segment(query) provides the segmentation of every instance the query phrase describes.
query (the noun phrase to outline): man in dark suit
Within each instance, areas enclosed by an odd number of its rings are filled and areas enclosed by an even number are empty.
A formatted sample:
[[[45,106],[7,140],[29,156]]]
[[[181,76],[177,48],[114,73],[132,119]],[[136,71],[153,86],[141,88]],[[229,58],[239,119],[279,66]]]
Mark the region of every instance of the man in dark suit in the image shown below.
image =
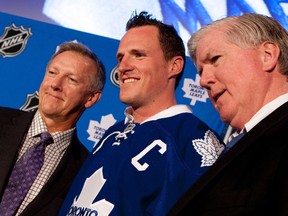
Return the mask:
[[[76,123],[84,111],[94,105],[101,97],[106,78],[104,65],[98,58],[89,48],[82,44],[77,42],[66,42],[57,47],[57,51],[52,57],[47,66],[45,75],[40,87],[39,94],[39,102],[38,109],[32,112],[27,112],[20,110],[0,107],[0,194],[1,201],[0,206],[0,215],[43,216],[50,216],[57,215],[58,210],[62,203],[73,179],[88,153],[87,149],[82,144],[77,138],[76,127]],[[14,213],[7,214],[6,197],[9,188],[14,187],[9,179],[14,166],[31,146],[35,145],[39,140],[39,134],[46,131],[50,133],[54,141],[46,147],[43,166]]]
[[[200,84],[207,89],[210,99],[219,113],[223,121],[231,125],[235,130],[234,136],[241,134],[245,134],[234,146],[226,145],[231,149],[221,155],[211,168],[199,179],[171,210],[169,215],[221,216],[274,215],[288,215],[288,102],[288,84],[287,80],[288,74],[288,35],[284,28],[273,18],[257,14],[245,14],[241,16],[223,18],[202,28],[191,37],[188,43],[189,53],[197,68],[201,77]]]

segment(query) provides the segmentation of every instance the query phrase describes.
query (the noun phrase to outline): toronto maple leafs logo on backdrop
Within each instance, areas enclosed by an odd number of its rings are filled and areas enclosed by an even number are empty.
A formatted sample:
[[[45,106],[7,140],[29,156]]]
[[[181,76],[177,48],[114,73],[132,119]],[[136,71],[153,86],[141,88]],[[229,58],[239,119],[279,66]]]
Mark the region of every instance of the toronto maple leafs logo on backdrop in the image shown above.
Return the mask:
[[[200,85],[200,77],[197,73],[195,79],[196,80],[186,78],[185,77],[184,82],[182,89],[185,93],[184,97],[191,99],[190,105],[194,106],[195,105],[197,101],[206,102],[207,97],[208,99],[208,94],[206,90],[206,89],[201,86]]]
[[[111,113],[110,115],[102,116],[101,119],[100,124],[99,122],[94,120],[90,120],[89,126],[87,131],[89,135],[88,140],[95,142],[93,147],[95,147],[98,142],[109,127],[115,124],[116,120]]]

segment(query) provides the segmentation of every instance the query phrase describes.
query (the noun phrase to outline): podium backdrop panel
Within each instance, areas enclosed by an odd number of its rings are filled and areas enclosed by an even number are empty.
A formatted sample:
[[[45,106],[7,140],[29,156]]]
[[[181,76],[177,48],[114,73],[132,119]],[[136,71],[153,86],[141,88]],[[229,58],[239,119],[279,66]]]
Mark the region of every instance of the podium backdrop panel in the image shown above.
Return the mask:
[[[1,76],[0,95],[0,106],[4,106],[22,109],[28,111],[37,108],[38,98],[38,90],[45,72],[46,65],[55,51],[57,46],[65,41],[75,40],[85,44],[96,53],[103,62],[106,68],[107,76],[107,80],[102,97],[98,103],[93,107],[86,110],[77,124],[79,137],[86,147],[91,151],[95,143],[97,143],[107,128],[124,118],[124,109],[127,107],[119,101],[119,95],[118,78],[116,74],[117,61],[115,56],[118,48],[119,40],[82,32],[46,23],[4,13],[0,13],[0,72]],[[205,122],[220,135],[224,137],[227,127],[222,122],[218,114],[213,107],[208,97],[206,90],[199,85],[199,77],[193,64],[188,56],[183,78],[176,92],[178,103],[186,104],[190,106],[196,116]]]

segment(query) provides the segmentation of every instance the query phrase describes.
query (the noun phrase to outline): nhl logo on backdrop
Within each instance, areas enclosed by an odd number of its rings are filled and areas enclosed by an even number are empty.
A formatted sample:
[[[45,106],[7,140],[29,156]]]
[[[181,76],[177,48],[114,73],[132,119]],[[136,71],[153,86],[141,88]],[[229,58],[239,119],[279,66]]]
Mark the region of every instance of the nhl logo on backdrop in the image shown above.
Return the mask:
[[[29,111],[33,111],[38,108],[39,96],[39,92],[37,91],[33,92],[35,93],[29,94],[27,95],[25,103],[20,107],[20,110]]]
[[[17,27],[13,24],[11,26],[7,27],[5,27],[5,30],[3,34],[0,38],[0,54],[4,57],[13,57],[19,55],[24,49],[27,43],[28,39],[32,34],[30,30],[30,28],[26,29],[23,28],[23,26]]]

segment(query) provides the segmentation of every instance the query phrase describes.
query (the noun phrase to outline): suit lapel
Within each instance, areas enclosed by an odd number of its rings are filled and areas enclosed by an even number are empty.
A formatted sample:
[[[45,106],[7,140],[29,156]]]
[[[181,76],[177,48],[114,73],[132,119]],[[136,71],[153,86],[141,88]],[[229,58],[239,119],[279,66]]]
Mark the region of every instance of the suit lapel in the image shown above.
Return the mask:
[[[2,196],[3,189],[9,177],[10,173],[13,168],[14,164],[17,159],[17,153],[28,130],[34,115],[34,113],[27,113],[23,112],[15,118],[13,118],[6,124],[0,129],[0,171],[1,169],[0,176],[0,192]]]
[[[202,176],[200,178],[176,204],[171,210],[168,215],[175,215],[195,197],[220,173],[224,170],[226,166],[240,155],[249,147],[256,143],[256,140],[264,135],[267,130],[274,127],[282,121],[282,119],[287,118],[288,114],[287,110],[288,108],[288,102],[287,102],[281,106],[273,112],[258,124],[250,131],[232,148],[214,163],[212,167]],[[287,120],[284,121],[287,122]]]

